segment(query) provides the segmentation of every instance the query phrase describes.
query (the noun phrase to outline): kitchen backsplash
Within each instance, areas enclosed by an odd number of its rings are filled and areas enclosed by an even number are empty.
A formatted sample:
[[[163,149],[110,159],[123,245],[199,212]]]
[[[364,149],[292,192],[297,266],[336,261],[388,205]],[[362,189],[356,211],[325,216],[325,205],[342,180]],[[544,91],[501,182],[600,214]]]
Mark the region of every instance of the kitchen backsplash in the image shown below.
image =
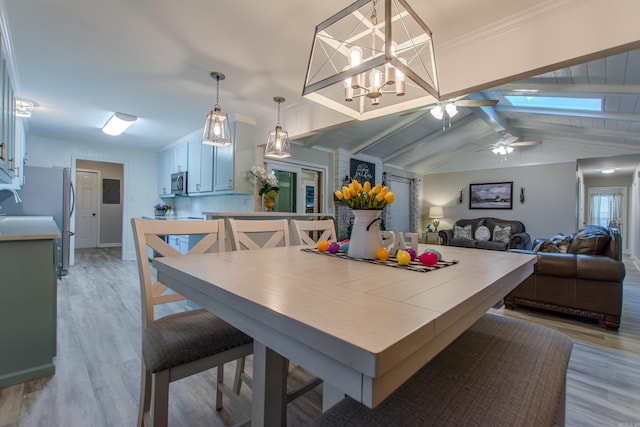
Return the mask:
[[[229,195],[227,196],[180,197],[166,198],[162,200],[173,207],[172,215],[184,217],[189,216],[202,216],[202,212],[216,211],[217,212],[245,212],[254,210],[254,195]]]

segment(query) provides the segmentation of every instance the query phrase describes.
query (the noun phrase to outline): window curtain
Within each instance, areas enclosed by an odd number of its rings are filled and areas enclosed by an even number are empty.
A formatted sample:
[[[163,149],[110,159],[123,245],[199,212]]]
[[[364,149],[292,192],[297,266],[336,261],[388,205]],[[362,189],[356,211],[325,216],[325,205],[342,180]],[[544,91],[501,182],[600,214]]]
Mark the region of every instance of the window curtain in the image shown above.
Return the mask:
[[[612,222],[619,224],[622,218],[622,207],[623,193],[593,193],[591,196],[591,216],[593,224],[609,227],[610,223]]]

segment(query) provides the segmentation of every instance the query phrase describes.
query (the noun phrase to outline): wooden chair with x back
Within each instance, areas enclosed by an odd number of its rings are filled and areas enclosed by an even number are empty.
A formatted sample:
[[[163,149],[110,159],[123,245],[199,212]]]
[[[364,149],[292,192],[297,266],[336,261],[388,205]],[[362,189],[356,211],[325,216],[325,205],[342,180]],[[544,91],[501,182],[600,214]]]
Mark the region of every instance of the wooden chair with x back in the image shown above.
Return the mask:
[[[231,218],[228,221],[233,237],[234,246],[236,250],[251,250],[273,248],[279,246],[289,246],[290,241],[289,236],[289,224],[286,219],[270,220],[239,220]],[[290,402],[323,382],[320,378],[313,378],[304,384],[293,390],[287,392],[287,401]],[[234,392],[239,393],[243,382],[251,387],[252,383],[252,379],[244,370],[244,357],[241,362],[237,365],[236,376],[234,383]]]
[[[298,244],[315,246],[317,242],[325,240],[330,241],[336,241],[336,234],[334,222],[332,219],[326,219],[322,220],[291,220],[295,236]]]
[[[167,243],[166,237],[174,235],[202,235],[202,239],[189,250],[188,254],[201,254],[212,251],[215,246],[219,252],[225,251],[225,229],[223,220],[152,220],[133,218],[132,222],[138,263],[142,306],[142,371],[138,426],[166,426],[168,421],[169,383],[217,366],[216,409],[222,409],[222,394],[237,400],[237,393],[223,383],[223,364],[253,354],[253,339],[204,309],[187,310],[155,319],[153,308],[161,304],[185,300],[183,296],[170,290],[163,284],[153,278],[150,257],[167,256],[181,256],[182,254]]]

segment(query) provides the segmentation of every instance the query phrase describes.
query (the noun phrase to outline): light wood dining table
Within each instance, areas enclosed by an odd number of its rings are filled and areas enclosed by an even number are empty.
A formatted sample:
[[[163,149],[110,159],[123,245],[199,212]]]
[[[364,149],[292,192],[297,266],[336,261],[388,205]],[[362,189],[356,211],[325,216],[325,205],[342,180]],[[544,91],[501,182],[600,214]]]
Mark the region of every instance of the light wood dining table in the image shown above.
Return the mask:
[[[287,358],[324,380],[324,408],[329,406],[346,394],[370,407],[375,407],[534,271],[535,256],[527,254],[437,246],[445,261],[458,260],[457,264],[427,272],[419,272],[349,259],[343,259],[303,251],[297,246],[252,251],[239,251],[179,257],[156,258],[153,262],[160,281],[254,338],[252,402],[252,426],[286,425],[286,376]]]

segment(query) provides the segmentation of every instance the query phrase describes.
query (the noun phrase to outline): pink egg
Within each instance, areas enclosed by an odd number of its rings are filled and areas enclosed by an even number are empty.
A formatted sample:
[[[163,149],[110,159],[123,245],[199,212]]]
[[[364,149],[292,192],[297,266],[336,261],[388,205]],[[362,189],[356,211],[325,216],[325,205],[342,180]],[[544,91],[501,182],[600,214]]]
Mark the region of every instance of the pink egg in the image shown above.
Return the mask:
[[[329,244],[328,251],[329,253],[334,254],[340,251],[340,244],[334,241],[333,241]]]
[[[438,260],[438,256],[436,253],[432,252],[425,252],[419,256],[419,259],[422,264],[426,266],[433,266],[437,264]]]
[[[411,260],[412,261],[414,261],[416,257],[416,251],[412,248],[406,248],[405,251],[410,254]]]

